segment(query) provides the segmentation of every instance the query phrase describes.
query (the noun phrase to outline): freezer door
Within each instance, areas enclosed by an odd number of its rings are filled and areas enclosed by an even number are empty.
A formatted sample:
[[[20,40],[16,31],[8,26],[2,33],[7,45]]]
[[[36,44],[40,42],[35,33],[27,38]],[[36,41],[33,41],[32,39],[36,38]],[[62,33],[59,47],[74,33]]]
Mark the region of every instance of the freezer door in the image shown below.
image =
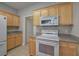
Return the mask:
[[[0,42],[0,56],[3,56],[7,54],[7,49],[6,42]]]
[[[0,16],[0,41],[4,41],[7,40],[7,18],[4,16]]]

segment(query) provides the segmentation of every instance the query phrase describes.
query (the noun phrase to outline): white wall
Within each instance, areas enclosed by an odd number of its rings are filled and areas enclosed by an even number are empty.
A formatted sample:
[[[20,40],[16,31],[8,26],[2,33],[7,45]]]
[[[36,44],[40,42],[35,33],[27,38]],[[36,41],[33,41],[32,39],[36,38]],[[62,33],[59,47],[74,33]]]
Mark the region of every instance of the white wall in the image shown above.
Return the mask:
[[[21,18],[20,17],[21,21],[21,25],[19,26],[21,26],[20,29],[24,32],[22,33],[25,34],[25,17],[32,15],[32,10],[33,10],[47,6],[55,4],[59,4],[58,3],[48,2],[44,3],[37,3],[33,5],[28,7],[29,8],[25,8],[19,11],[18,14]],[[76,36],[79,36],[79,3],[73,3],[73,7],[74,5],[73,10],[73,19],[74,21],[73,22],[74,26],[72,30],[72,34]],[[24,34],[23,36],[23,41],[25,41],[25,35]]]
[[[73,7],[73,22],[74,26],[72,30],[72,34],[79,37],[79,2],[75,2],[77,3],[72,3],[74,4]]]

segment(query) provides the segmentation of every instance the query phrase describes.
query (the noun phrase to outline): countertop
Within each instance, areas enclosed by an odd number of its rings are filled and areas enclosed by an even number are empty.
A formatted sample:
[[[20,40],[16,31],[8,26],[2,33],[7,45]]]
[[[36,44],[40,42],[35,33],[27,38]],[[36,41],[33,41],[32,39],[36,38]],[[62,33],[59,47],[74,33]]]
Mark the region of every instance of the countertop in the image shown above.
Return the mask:
[[[67,42],[78,43],[79,45],[79,37],[77,37],[71,34],[59,34],[59,41]],[[35,36],[30,36],[33,37],[37,37]]]
[[[59,34],[59,41],[69,42],[78,43],[79,43],[79,37],[73,36],[75,35],[67,34]]]
[[[11,34],[22,33],[22,31],[18,30],[10,30],[6,33],[9,34]]]

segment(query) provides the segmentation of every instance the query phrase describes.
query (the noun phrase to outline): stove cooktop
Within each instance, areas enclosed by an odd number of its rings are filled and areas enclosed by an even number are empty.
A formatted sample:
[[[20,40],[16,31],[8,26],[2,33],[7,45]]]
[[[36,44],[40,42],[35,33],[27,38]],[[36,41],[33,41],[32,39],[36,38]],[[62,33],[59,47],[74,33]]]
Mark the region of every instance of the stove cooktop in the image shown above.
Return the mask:
[[[59,37],[57,36],[41,36],[43,35],[35,37],[38,39],[44,39],[42,40],[46,39],[44,40],[50,40],[59,41]]]

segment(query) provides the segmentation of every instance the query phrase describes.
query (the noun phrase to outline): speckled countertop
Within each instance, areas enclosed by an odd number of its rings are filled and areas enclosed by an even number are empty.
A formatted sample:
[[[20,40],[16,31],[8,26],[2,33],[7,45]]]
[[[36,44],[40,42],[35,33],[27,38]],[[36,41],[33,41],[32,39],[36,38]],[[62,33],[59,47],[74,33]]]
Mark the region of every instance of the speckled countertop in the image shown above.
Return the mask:
[[[60,41],[71,42],[75,43],[79,43],[79,37],[73,36],[75,35],[63,34],[59,34],[59,37]]]

